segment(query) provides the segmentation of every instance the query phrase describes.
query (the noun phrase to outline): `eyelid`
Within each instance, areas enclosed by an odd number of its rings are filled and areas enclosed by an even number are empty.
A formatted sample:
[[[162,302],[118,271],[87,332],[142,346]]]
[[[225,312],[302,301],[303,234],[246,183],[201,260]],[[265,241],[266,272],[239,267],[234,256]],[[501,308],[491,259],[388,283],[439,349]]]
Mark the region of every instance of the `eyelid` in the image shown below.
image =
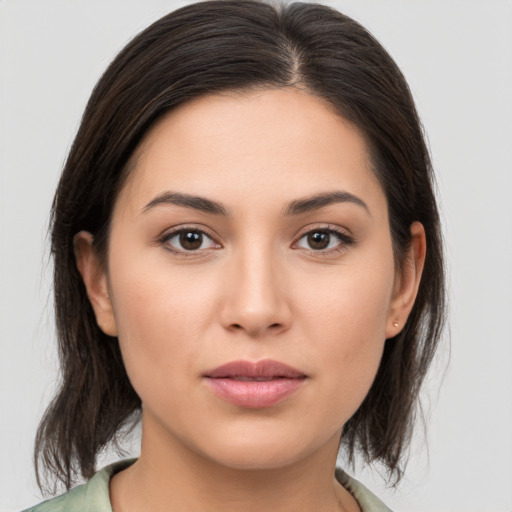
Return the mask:
[[[211,230],[201,225],[193,224],[186,224],[175,226],[166,230],[157,238],[157,242],[162,245],[166,245],[165,249],[177,255],[187,257],[200,255],[210,251],[209,250],[222,248],[222,244],[218,241],[219,237],[211,232]],[[328,224],[321,224],[316,226],[309,226],[303,229],[296,237],[291,247],[294,249],[300,250],[320,256],[326,256],[346,250],[348,246],[354,245],[356,241],[352,235],[347,230],[336,225]],[[166,243],[172,238],[182,232],[195,231],[200,233],[210,239],[215,247],[209,247],[204,249],[188,250],[176,248]],[[335,247],[328,249],[310,249],[297,247],[298,242],[307,235],[315,232],[327,232],[334,235],[340,241]]]
[[[328,249],[310,249],[299,247],[297,247],[297,250],[302,250],[320,256],[325,256],[345,250],[349,246],[354,245],[356,242],[355,238],[347,230],[335,225],[329,224],[323,224],[325,225],[309,226],[300,232],[300,234],[295,238],[295,242],[292,244],[292,248],[297,245],[300,240],[311,233],[318,232],[326,232],[332,234],[338,238],[339,244],[335,247]]]
[[[217,241],[218,237],[212,234],[210,230],[200,225],[187,224],[185,225],[178,225],[164,231],[157,239],[158,243],[165,246],[165,249],[177,255],[186,257],[197,256],[210,250],[220,248],[223,246]],[[206,249],[188,250],[181,250],[167,243],[169,240],[183,232],[187,232],[188,231],[193,231],[198,232],[210,239],[216,247],[210,247]]]

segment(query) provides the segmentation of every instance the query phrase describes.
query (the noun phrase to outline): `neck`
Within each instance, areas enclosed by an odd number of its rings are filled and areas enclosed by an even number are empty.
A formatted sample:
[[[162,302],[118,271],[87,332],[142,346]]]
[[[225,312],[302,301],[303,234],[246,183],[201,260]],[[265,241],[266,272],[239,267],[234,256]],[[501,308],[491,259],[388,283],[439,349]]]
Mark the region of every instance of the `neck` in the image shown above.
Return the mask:
[[[259,468],[235,468],[227,466],[188,449],[175,439],[166,438],[164,443],[160,436],[145,436],[144,433],[140,457],[133,465],[113,477],[110,489],[113,512],[129,512],[183,510],[190,512],[228,512],[235,511],[253,512],[265,510],[276,512],[314,511],[319,510],[336,512],[359,510],[354,499],[334,478],[338,439],[336,435],[326,446],[289,464],[277,464],[273,467]]]

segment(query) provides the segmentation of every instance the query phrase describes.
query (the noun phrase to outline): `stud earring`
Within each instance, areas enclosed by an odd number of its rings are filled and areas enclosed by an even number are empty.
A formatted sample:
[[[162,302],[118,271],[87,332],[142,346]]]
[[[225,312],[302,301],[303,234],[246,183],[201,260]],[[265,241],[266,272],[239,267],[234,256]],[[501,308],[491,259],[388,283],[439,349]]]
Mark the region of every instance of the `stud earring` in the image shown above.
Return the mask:
[[[393,322],[393,324],[392,325],[396,328],[400,327],[399,326],[398,322]]]

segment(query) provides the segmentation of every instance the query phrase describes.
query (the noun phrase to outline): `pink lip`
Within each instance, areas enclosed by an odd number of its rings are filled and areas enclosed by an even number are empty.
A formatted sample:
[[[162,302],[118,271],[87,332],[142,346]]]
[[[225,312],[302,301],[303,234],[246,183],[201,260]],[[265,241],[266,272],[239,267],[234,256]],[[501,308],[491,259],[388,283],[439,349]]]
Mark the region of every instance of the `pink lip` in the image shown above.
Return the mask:
[[[235,405],[254,409],[270,407],[282,401],[300,388],[307,377],[304,373],[280,362],[269,360],[265,360],[255,363],[240,360],[228,363],[204,374],[205,381],[211,390],[221,398]]]

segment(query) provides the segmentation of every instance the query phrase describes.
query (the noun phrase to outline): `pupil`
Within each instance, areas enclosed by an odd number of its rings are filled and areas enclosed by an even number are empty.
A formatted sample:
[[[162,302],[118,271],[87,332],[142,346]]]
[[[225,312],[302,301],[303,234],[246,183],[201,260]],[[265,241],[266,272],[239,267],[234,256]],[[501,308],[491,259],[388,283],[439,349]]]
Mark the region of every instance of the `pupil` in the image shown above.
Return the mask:
[[[327,248],[330,241],[330,237],[329,233],[323,232],[315,232],[308,235],[308,242],[311,248],[318,250]]]
[[[180,242],[183,248],[190,250],[194,250],[199,249],[202,243],[202,233],[187,231],[189,232],[182,232],[180,235]]]

